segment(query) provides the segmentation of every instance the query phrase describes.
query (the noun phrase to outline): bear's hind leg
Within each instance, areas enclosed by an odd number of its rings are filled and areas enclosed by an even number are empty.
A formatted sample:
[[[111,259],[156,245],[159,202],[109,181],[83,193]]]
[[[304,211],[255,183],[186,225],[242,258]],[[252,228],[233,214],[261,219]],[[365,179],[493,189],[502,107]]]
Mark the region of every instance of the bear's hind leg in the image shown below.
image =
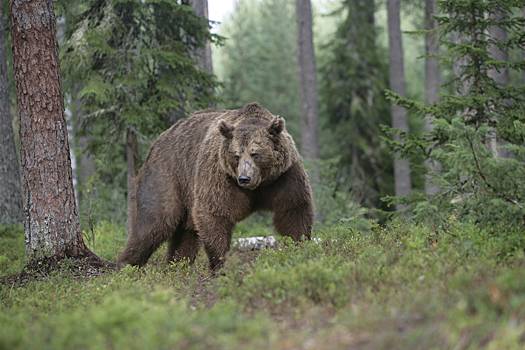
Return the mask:
[[[168,249],[166,259],[168,263],[175,261],[187,260],[191,265],[194,262],[198,252],[200,244],[199,243],[199,239],[195,231],[180,229],[182,228],[178,228],[170,238],[168,242]]]
[[[170,229],[162,220],[157,220],[157,222],[144,225],[139,225],[137,232],[131,232],[126,247],[118,258],[118,265],[121,266],[128,264],[135,266],[143,266],[148,260],[153,253],[162,243],[166,241],[169,236]]]

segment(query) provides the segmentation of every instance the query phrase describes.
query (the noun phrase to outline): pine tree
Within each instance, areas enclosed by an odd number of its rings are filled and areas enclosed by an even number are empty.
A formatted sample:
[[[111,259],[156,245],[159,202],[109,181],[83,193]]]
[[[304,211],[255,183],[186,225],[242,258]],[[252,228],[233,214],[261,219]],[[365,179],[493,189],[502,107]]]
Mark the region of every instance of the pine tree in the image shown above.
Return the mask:
[[[67,36],[66,46],[63,51],[68,86],[73,86],[76,81],[82,81],[83,85],[79,94],[82,100],[82,133],[89,134],[89,151],[97,157],[97,172],[100,180],[111,188],[127,188],[128,193],[132,193],[135,172],[140,165],[140,155],[146,147],[141,147],[172,124],[175,111],[189,111],[207,107],[214,99],[215,80],[209,73],[198,68],[192,54],[208,41],[217,38],[210,34],[208,24],[195,14],[190,5],[166,0],[133,1],[105,0],[92,0],[82,5],[84,11],[74,18]]]
[[[67,257],[91,257],[95,263],[101,261],[86,248],[82,238],[72,182],[72,173],[59,72],[59,65],[55,29],[56,25],[52,1],[48,0],[27,1],[12,0],[11,7],[14,71],[20,120],[21,156],[23,181],[24,213],[26,252],[30,263],[47,259],[58,260]]]
[[[389,105],[383,93],[388,84],[386,63],[381,58],[381,51],[377,43],[378,31],[375,24],[375,3],[368,0],[346,0],[333,16],[343,14],[343,19],[338,25],[335,35],[326,48],[329,53],[321,69],[321,95],[325,125],[330,131],[332,144],[327,146],[327,158],[336,157],[338,164],[337,186],[340,190],[352,192],[354,198],[358,203],[371,207],[384,207],[380,197],[393,193],[392,160],[387,150],[381,143],[381,125],[386,125],[390,123]]]
[[[440,192],[430,203],[420,202],[416,208],[419,214],[426,217],[446,216],[453,212],[455,216],[470,218],[480,223],[504,225],[525,224],[525,185],[522,180],[525,175],[525,89],[521,86],[503,86],[494,79],[493,71],[512,70],[523,70],[523,63],[497,59],[491,54],[494,46],[501,50],[523,49],[523,43],[525,19],[515,15],[522,6],[522,1],[506,0],[441,0],[439,4],[444,15],[437,17],[442,37],[442,46],[448,49],[444,57],[448,63],[457,62],[455,78],[456,94],[446,95],[434,106],[424,106],[416,102],[397,97],[398,102],[422,115],[432,115],[435,129],[420,139],[406,139],[405,149],[431,149],[430,157],[440,162],[444,168],[439,176]],[[510,158],[493,157],[492,149],[487,141],[494,130],[514,157]],[[487,29],[495,27],[505,30],[507,34],[506,39],[493,34]],[[452,34],[462,40],[449,40]],[[434,216],[428,214],[425,208],[433,211]]]

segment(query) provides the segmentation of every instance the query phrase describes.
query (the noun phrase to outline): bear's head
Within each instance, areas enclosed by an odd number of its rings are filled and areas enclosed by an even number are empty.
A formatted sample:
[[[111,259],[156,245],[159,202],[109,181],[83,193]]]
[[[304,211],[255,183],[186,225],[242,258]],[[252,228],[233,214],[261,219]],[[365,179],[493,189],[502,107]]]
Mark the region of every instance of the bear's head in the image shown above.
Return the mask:
[[[238,122],[234,124],[224,120],[219,121],[218,127],[223,139],[221,153],[221,164],[226,173],[234,179],[241,188],[253,190],[262,184],[266,184],[275,180],[288,169],[296,158],[296,149],[290,135],[286,132],[284,119],[280,117],[271,115],[264,117],[256,115],[241,118]]]

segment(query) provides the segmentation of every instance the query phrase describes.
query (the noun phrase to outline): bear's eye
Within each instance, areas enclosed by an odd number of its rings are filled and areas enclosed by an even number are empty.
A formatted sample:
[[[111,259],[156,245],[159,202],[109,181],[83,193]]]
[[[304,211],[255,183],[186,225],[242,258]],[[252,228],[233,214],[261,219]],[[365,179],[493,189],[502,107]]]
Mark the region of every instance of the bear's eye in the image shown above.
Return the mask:
[[[235,156],[234,154],[234,160],[237,162],[239,162],[240,158],[240,156],[236,154]]]
[[[251,159],[258,160],[260,159],[260,154],[258,153],[252,153],[249,155],[253,158]]]

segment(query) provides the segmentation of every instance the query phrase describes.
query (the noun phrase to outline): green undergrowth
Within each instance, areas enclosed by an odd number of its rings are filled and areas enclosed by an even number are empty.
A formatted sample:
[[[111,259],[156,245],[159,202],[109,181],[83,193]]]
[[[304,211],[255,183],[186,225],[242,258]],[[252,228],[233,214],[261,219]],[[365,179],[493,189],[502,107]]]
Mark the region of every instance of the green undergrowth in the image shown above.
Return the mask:
[[[221,274],[216,277],[210,276],[203,253],[192,266],[182,263],[164,264],[162,248],[143,269],[129,267],[95,277],[83,278],[71,272],[67,262],[47,278],[31,281],[23,285],[1,284],[0,289],[0,349],[333,349],[521,349],[525,347],[525,277],[524,232],[481,230],[474,225],[451,221],[444,230],[436,231],[417,225],[393,223],[385,227],[371,224],[371,229],[363,233],[345,225],[322,228],[314,232],[319,241],[297,244],[281,238],[278,248],[255,252],[232,251]],[[21,229],[1,228],[0,233],[0,276],[18,272],[23,265],[23,233]],[[112,260],[125,243],[125,231],[121,227],[102,222],[86,239],[96,253]]]

